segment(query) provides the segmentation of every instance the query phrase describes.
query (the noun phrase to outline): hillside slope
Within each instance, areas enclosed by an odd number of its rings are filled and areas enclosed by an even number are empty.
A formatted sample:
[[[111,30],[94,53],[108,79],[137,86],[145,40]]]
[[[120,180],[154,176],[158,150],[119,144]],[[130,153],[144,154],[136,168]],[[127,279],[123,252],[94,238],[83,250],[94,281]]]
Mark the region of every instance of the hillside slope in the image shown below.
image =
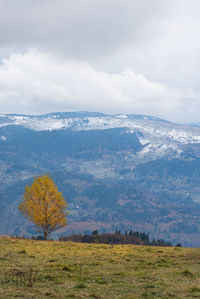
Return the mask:
[[[199,218],[200,214],[200,128],[192,126],[180,125],[175,124],[149,116],[131,115],[107,115],[96,113],[83,112],[69,113],[55,113],[42,116],[8,115],[0,115],[0,196],[1,202],[0,215],[1,219],[0,234],[29,235],[34,233],[33,227],[18,213],[17,206],[23,194],[25,185],[32,182],[33,177],[42,173],[50,173],[68,201],[70,211],[69,224],[66,232],[71,233],[97,229],[101,230],[130,229],[148,232],[153,237],[169,240],[175,243],[180,242],[188,246],[200,246],[199,236],[200,232]]]

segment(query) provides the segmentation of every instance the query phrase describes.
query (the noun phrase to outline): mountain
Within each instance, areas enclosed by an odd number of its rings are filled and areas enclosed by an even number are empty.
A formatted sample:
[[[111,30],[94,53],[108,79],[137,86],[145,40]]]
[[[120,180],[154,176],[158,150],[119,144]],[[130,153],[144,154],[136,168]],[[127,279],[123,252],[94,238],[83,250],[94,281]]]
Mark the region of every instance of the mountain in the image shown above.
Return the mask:
[[[199,223],[200,211],[200,128],[196,126],[175,124],[152,116],[121,114],[113,115],[85,112],[68,112],[64,113],[53,113],[41,116],[6,114],[0,114],[0,198],[1,202],[0,213],[0,234],[26,235],[35,233],[33,227],[19,214],[17,207],[23,194],[25,185],[31,184],[33,177],[43,173],[50,173],[67,200],[70,211],[69,224],[65,233],[86,232],[95,229],[102,231],[124,230],[129,229],[148,232],[152,237],[161,238],[189,246],[200,246],[200,227]],[[58,231],[64,234],[65,230]]]

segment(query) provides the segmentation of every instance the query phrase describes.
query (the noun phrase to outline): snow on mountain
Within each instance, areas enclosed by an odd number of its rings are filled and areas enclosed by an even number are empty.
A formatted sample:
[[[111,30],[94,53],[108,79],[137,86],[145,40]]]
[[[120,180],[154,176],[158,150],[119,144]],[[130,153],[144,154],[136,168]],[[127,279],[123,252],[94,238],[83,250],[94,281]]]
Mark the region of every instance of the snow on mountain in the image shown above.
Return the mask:
[[[8,139],[3,135],[1,137],[0,135],[0,140],[5,141]]]
[[[199,172],[200,164],[200,128],[190,125],[180,125],[168,122],[151,116],[133,115],[124,114],[112,115],[84,112],[69,112],[67,113],[53,113],[41,116],[17,115],[0,115],[0,147],[1,157],[0,161],[1,169],[0,173],[2,206],[0,210],[3,221],[0,227],[0,232],[6,234],[15,232],[24,234],[26,224],[21,228],[22,219],[15,209],[23,196],[24,188],[34,177],[42,173],[51,173],[59,187],[69,201],[72,220],[76,222],[93,220],[109,223],[114,223],[115,219],[119,219],[120,229],[124,229],[129,221],[131,228],[140,227],[141,231],[146,229],[162,237],[191,246],[199,246],[199,212],[200,176]],[[122,200],[124,205],[118,204]],[[8,212],[12,217],[8,218]]]
[[[200,128],[191,126],[174,124],[154,117],[148,116],[120,114],[116,115],[108,115],[97,113],[81,112],[73,113],[53,113],[41,116],[13,115],[6,115],[0,114],[0,127],[11,125],[19,125],[31,129],[35,131],[69,129],[76,131],[87,130],[101,130],[115,128],[127,128],[127,133],[132,133],[136,132],[141,143],[144,147],[140,154],[141,158],[148,153],[156,154],[161,156],[165,153],[173,153],[177,155],[180,155],[182,151],[182,145],[193,144],[200,144]]]

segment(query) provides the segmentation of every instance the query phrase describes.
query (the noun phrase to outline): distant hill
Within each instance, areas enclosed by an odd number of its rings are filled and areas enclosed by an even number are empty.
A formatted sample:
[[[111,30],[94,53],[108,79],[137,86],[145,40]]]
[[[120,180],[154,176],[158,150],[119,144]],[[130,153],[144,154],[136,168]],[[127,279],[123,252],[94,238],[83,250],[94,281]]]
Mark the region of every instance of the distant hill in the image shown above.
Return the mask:
[[[1,202],[0,211],[0,234],[25,235],[32,235],[34,231],[32,226],[20,215],[17,209],[20,199],[23,195],[25,185],[32,182],[33,177],[42,173],[50,173],[58,186],[68,201],[70,212],[68,219],[69,224],[66,231],[60,231],[56,234],[87,232],[97,229],[102,232],[120,230],[126,230],[144,231],[157,238],[163,239],[189,246],[200,246],[200,227],[199,223],[200,207],[200,128],[189,125],[178,125],[152,116],[134,115],[110,115],[98,113],[82,112],[70,112],[68,113],[55,113],[39,116],[17,115],[0,115],[0,198]]]

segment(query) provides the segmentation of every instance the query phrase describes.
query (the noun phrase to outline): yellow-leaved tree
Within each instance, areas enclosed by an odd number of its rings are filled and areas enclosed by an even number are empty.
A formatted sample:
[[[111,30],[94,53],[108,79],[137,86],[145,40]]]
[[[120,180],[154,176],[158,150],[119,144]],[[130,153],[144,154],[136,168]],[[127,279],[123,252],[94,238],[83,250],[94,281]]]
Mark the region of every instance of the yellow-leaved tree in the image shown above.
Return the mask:
[[[25,189],[24,197],[18,208],[24,216],[36,225],[38,231],[43,232],[45,241],[51,232],[63,227],[67,225],[66,216],[69,214],[66,210],[67,204],[63,197],[61,192],[58,192],[57,186],[54,183],[52,179],[47,175],[36,177],[31,186],[27,185]]]

